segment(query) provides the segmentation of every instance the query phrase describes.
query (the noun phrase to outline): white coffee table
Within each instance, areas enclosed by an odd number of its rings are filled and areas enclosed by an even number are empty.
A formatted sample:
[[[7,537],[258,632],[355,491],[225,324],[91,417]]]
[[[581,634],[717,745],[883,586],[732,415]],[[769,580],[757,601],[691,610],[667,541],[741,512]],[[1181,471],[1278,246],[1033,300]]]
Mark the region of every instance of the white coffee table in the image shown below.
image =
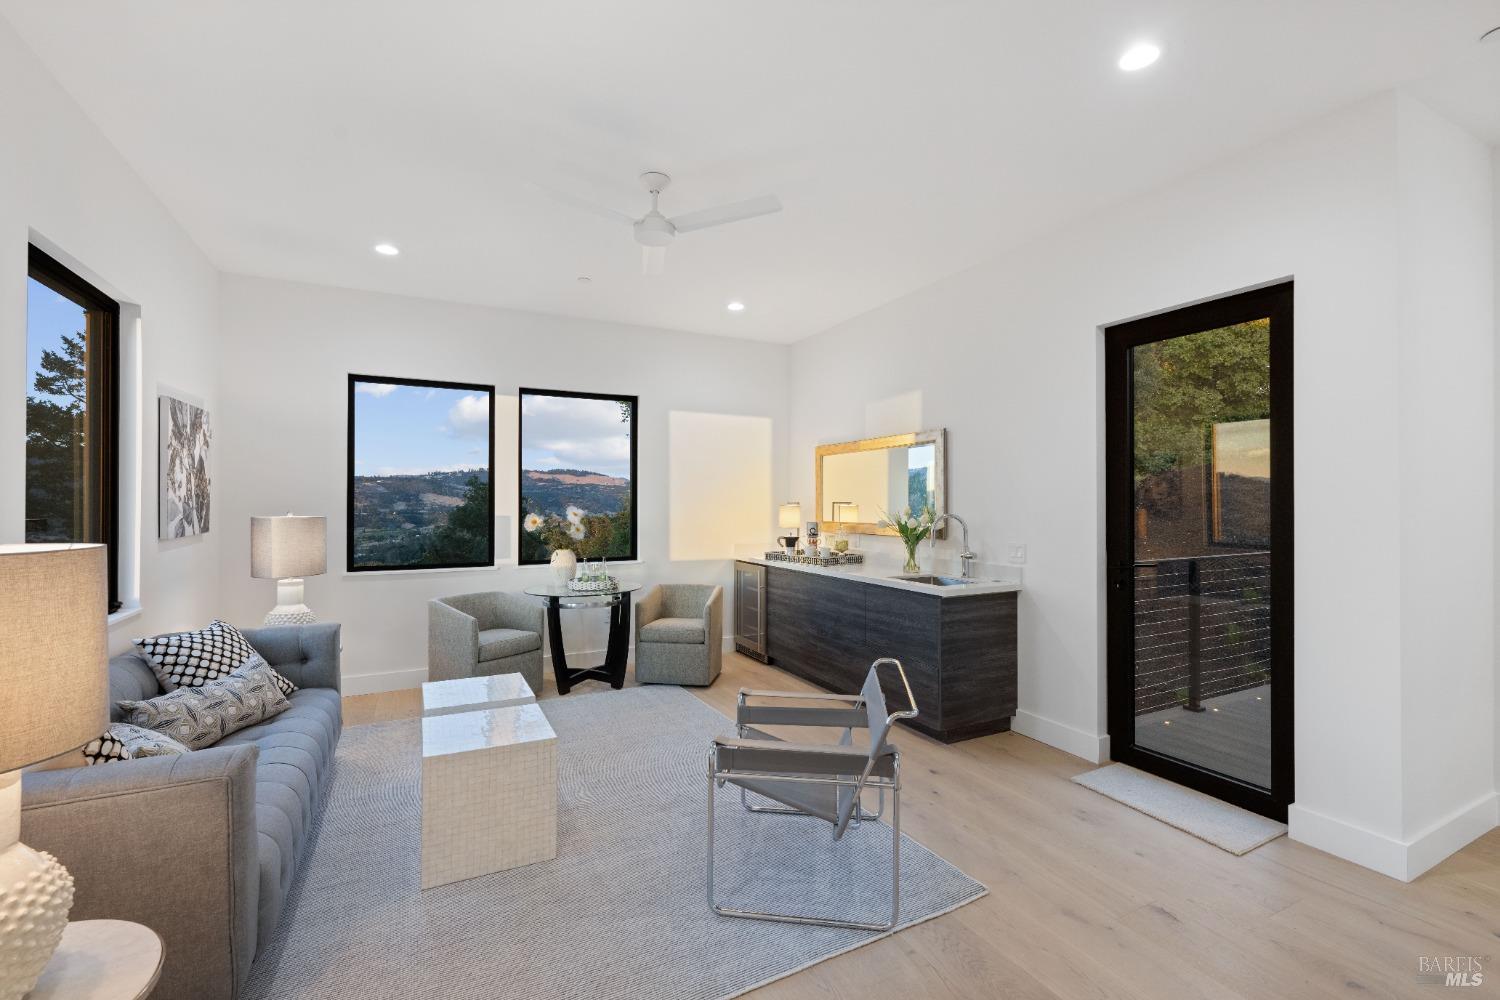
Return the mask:
[[[536,703],[535,695],[522,675],[517,672],[495,675],[427,682],[422,685],[423,717]]]
[[[537,704],[423,717],[422,722],[422,889],[556,858],[557,843],[556,736]]]

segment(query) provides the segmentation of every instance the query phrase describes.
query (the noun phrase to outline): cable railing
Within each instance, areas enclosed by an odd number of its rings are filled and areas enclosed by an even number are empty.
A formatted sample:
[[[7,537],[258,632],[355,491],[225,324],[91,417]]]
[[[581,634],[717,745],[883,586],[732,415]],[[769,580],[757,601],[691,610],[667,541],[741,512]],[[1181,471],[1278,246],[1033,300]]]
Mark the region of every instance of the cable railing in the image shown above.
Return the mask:
[[[1204,711],[1203,700],[1264,684],[1270,678],[1270,551],[1260,551],[1139,561],[1134,564],[1136,715],[1176,706],[1192,711]]]

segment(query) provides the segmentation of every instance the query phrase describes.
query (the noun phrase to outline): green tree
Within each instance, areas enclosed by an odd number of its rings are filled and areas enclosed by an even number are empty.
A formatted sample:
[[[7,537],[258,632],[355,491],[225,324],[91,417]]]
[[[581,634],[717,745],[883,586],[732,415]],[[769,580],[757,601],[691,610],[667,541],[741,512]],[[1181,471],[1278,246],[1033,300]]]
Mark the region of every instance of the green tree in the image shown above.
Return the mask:
[[[1208,462],[1209,428],[1219,423],[1270,417],[1269,320],[1259,320],[1136,347],[1133,352],[1135,469],[1136,479],[1180,466],[1200,466]]]
[[[87,384],[85,334],[78,332],[63,337],[62,351],[44,350],[27,402],[26,473],[26,538],[32,541],[55,541],[81,539],[84,531],[81,492],[81,461],[86,443]]]
[[[423,563],[467,563],[482,562],[489,556],[491,531],[490,486],[472,475],[467,481],[463,502],[450,512],[445,523],[433,533]]]

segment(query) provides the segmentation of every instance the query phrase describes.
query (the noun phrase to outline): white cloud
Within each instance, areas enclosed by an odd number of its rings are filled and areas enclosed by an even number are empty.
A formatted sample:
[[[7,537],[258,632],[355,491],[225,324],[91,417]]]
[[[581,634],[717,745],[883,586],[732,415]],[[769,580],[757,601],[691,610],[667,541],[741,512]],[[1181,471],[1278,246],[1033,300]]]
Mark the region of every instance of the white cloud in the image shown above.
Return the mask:
[[[537,446],[545,449],[565,466],[578,468],[591,469],[604,465],[617,465],[622,463],[628,466],[630,452],[628,436],[574,440],[567,439],[540,441]]]
[[[487,397],[469,394],[462,397],[450,408],[448,415],[448,427],[456,436],[481,437],[487,435],[489,428],[490,405]]]
[[[373,396],[378,398],[386,396],[397,390],[399,386],[394,384],[384,383],[358,382],[356,386],[356,392]]]
[[[630,450],[629,423],[622,420],[619,401],[549,396],[524,396],[522,402],[525,461],[527,469],[578,468],[622,476],[628,475]]]

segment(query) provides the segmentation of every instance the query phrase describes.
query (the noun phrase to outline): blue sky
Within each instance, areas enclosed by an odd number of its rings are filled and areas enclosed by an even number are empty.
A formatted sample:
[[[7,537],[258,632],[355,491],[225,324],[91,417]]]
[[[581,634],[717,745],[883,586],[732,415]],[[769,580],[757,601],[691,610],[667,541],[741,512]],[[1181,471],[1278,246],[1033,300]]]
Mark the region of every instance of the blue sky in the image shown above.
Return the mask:
[[[33,388],[36,373],[39,368],[43,351],[51,349],[60,353],[63,336],[83,330],[86,324],[82,307],[33,279],[28,279],[27,294],[27,377],[26,390],[29,395],[35,395]],[[45,396],[61,402],[66,400],[55,396]]]
[[[488,392],[372,383],[356,383],[355,404],[355,475],[400,475],[485,467],[488,462]]]
[[[522,396],[522,469],[543,470],[561,468],[580,469],[628,479],[630,474],[630,424],[621,420],[620,403],[616,401],[528,394]]]

